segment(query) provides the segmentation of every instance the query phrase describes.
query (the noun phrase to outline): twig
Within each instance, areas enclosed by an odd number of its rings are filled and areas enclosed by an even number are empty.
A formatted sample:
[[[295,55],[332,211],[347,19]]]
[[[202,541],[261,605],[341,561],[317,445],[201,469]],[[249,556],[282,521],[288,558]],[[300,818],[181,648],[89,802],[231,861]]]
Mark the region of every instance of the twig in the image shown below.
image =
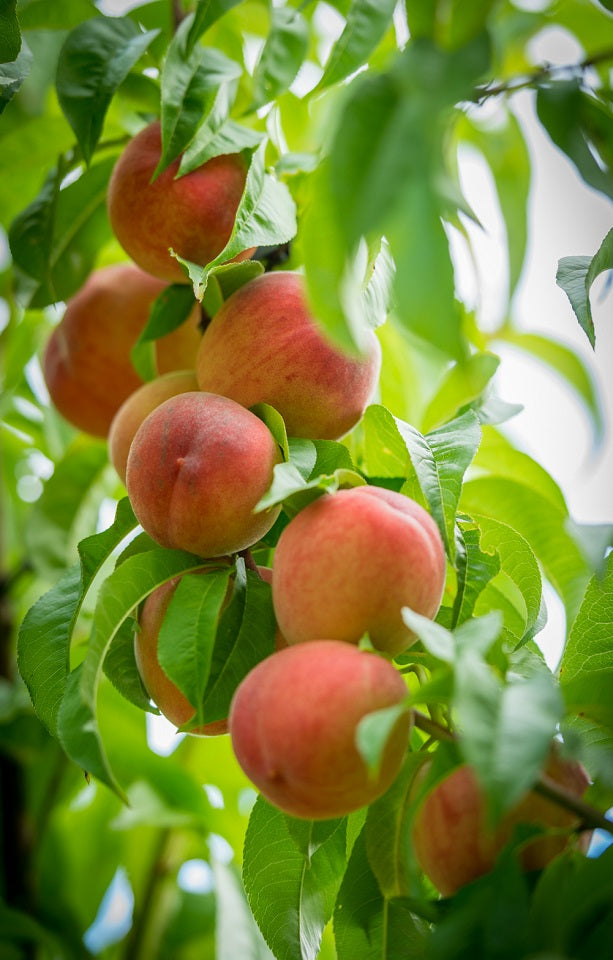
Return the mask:
[[[511,94],[522,89],[538,85],[545,80],[553,78],[557,75],[570,72],[577,73],[582,73],[589,68],[598,64],[613,60],[613,49],[606,49],[585,59],[577,64],[567,65],[544,65],[525,78],[512,78],[494,86],[487,85],[476,88],[471,99],[479,104],[483,103],[486,99],[504,94]]]
[[[599,829],[613,835],[613,822],[609,821],[602,813],[567,790],[542,772],[531,790],[576,814],[581,819],[581,828]],[[455,733],[418,711],[414,711],[414,725],[438,741],[443,740],[449,742],[457,742],[458,738]]]

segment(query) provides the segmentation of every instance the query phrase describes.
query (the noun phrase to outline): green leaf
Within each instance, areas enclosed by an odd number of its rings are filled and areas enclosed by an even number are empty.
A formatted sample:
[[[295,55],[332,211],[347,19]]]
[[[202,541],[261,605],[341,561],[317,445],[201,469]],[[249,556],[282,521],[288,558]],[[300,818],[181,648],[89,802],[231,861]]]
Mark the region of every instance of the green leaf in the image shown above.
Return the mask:
[[[379,887],[384,896],[388,898],[408,896],[411,891],[411,877],[415,869],[413,861],[412,846],[410,835],[411,815],[409,799],[415,774],[425,760],[419,752],[408,752],[402,768],[391,787],[368,808],[365,830],[367,854],[370,866],[377,879]]]
[[[29,307],[42,307],[60,300],[67,300],[82,284],[95,263],[100,247],[111,235],[106,209],[106,196],[108,181],[116,159],[110,157],[86,170],[77,180],[60,189],[61,175],[56,171],[51,174],[38,197],[14,220],[9,232],[9,241],[15,264],[33,281],[28,300]]]
[[[221,84],[238,79],[242,72],[241,66],[217,49],[195,46],[187,53],[188,35],[194,21],[193,13],[182,21],[170,44],[163,66],[161,78],[162,110],[161,116],[162,152],[154,177],[158,175],[172,163],[185,148],[213,108],[216,94]]]
[[[68,36],[60,52],[56,77],[56,86],[59,103],[74,132],[87,164],[89,164],[101,134],[106,113],[116,91],[159,31],[153,30],[142,33],[130,18],[96,17],[77,26]]]
[[[572,307],[582,328],[585,332],[593,348],[595,347],[595,333],[590,304],[590,289],[597,276],[608,269],[613,269],[613,228],[605,237],[598,251],[592,258],[585,256],[572,256],[563,258],[559,261],[556,281],[568,296]]]
[[[514,529],[508,525],[489,517],[476,515],[472,518],[481,531],[481,547],[489,552],[495,550],[500,562],[501,571],[510,577],[521,593],[526,605],[526,622],[524,639],[530,639],[538,620],[542,595],[542,580],[537,560],[528,542]]]
[[[324,68],[324,73],[316,88],[317,92],[343,80],[364,64],[382,39],[391,22],[396,0],[353,0],[349,9],[345,26],[340,36],[334,44]]]
[[[464,650],[456,672],[453,705],[460,733],[460,748],[467,762],[473,766],[488,798],[490,813],[496,819],[513,806],[536,779],[543,765],[559,720],[563,712],[563,704],[559,689],[550,673],[544,668],[530,677],[502,686],[490,668],[470,650]]]
[[[214,643],[219,617],[227,592],[231,567],[182,576],[177,586],[160,629],[158,640],[158,658],[163,671],[176,685],[195,709],[195,723],[202,724],[202,700],[209,677]]]
[[[458,528],[458,536],[456,561],[458,585],[453,607],[452,626],[457,626],[472,616],[479,595],[500,570],[501,562],[499,555],[495,548],[489,551],[484,548],[480,531],[478,527],[461,523]]]
[[[285,511],[289,516],[293,516],[315,499],[324,494],[335,492],[339,489],[363,485],[367,483],[362,476],[354,470],[342,468],[336,469],[330,474],[321,474],[305,481],[291,460],[274,466],[272,485],[256,506],[256,511],[262,511],[282,502]]]
[[[346,864],[345,821],[336,821],[335,829],[321,842],[316,839],[323,825],[309,821],[300,825],[301,832],[308,833],[306,844],[311,855],[301,853],[288,828],[288,817],[259,797],[252,811],[245,839],[243,863],[243,880],[251,908],[262,933],[277,960],[314,960],[318,954],[323,930],[330,917]]]
[[[405,960],[408,956],[413,960],[425,960],[426,950],[427,926],[410,912],[409,902],[401,898],[384,899],[367,858],[365,831],[363,829],[355,842],[347,870],[342,882],[334,913],[334,930],[338,960],[372,960],[375,956],[379,960]]]
[[[157,708],[152,705],[141,679],[136,662],[134,650],[134,634],[136,622],[128,617],[123,623],[115,635],[103,663],[104,673],[123,697],[140,709],[149,712],[159,714]]]
[[[611,650],[611,624],[613,617],[613,554],[609,554],[605,576],[601,579],[596,576],[590,581],[581,607],[571,630],[569,639],[561,661],[559,672],[562,691],[570,710],[613,727],[613,656]]]
[[[359,722],[356,732],[356,745],[359,752],[366,765],[370,775],[374,777],[378,774],[387,742],[399,719],[407,713],[407,707],[404,703],[395,705],[378,710],[365,715]]]
[[[500,360],[497,356],[485,352],[471,355],[466,361],[454,364],[444,378],[424,413],[422,427],[426,432],[450,419],[459,412],[460,408],[478,399],[484,391],[498,368]]]
[[[481,432],[477,416],[470,410],[424,436],[413,427],[401,421],[396,421],[400,433],[406,444],[419,485],[439,529],[449,557],[453,560],[455,556],[455,517],[462,489],[464,474],[474,458],[480,443]]]
[[[32,55],[28,47],[24,42],[18,55],[15,59],[7,63],[0,63],[0,114],[3,112],[6,106],[19,90],[23,82],[30,72],[32,64]]]
[[[253,155],[248,171],[245,189],[238,208],[232,233],[226,246],[216,258],[204,267],[177,258],[187,269],[197,299],[201,300],[207,285],[209,274],[213,268],[224,263],[250,247],[282,244],[288,242],[296,234],[296,207],[287,187],[265,172],[264,163],[264,143]]]
[[[172,284],[162,291],[155,300],[150,310],[148,321],[131,350],[131,360],[136,370],[144,380],[154,379],[157,375],[154,352],[152,348],[153,341],[171,332],[181,326],[188,318],[195,305],[193,292],[189,285],[183,284]]]
[[[195,44],[200,37],[225,13],[237,5],[242,0],[199,0],[190,26],[185,46],[187,55],[190,55]]]
[[[128,498],[124,498],[118,505],[114,522],[108,529],[82,541],[79,546],[80,564],[71,568],[60,581],[37,601],[26,614],[20,629],[18,643],[18,664],[20,672],[27,686],[40,719],[54,735],[57,731],[58,713],[68,675],[70,641],[84,597],[105,560],[124,538],[137,525]]]
[[[47,2],[47,0],[30,0],[26,3],[21,2],[19,18],[23,30],[69,30],[76,26],[82,21],[96,15],[97,11],[92,0],[64,0],[59,8],[57,4]]]
[[[240,124],[233,120],[228,120],[217,126],[212,125],[210,119],[196,131],[191,143],[187,147],[181,159],[179,170],[179,176],[188,173],[217,156],[240,152],[244,150],[251,150],[260,145],[265,138],[266,134]]]
[[[108,464],[107,444],[82,437],[70,446],[64,456],[56,465],[53,475],[45,484],[42,495],[32,508],[26,531],[26,541],[30,552],[38,569],[55,573],[74,562],[77,556],[76,548],[79,537],[75,535],[80,528],[95,528],[99,504],[97,497],[92,503],[92,490]]]
[[[579,79],[552,82],[547,86],[538,86],[536,104],[538,117],[554,144],[560,148],[573,163],[582,179],[590,186],[613,199],[613,176],[606,162],[599,163],[599,144],[591,134],[586,118],[593,97],[582,91]],[[602,115],[609,143],[613,134],[613,121],[609,113]]]
[[[21,37],[16,12],[17,0],[0,0],[0,63],[3,65],[12,61],[16,60],[21,48]]]
[[[307,52],[308,44],[308,25],[300,12],[290,7],[273,6],[271,27],[254,72],[253,81],[253,98],[250,109],[254,110],[269,102],[287,90],[295,78]]]
[[[231,700],[238,685],[251,669],[274,650],[276,626],[270,585],[262,580],[257,573],[245,569],[243,559],[238,559],[233,595],[220,620],[213,650],[210,674],[204,695],[203,718],[205,722],[224,719],[228,716]]]
[[[58,734],[66,752],[72,759],[122,796],[122,792],[107,759],[97,722],[97,701],[103,663],[111,643],[127,617],[131,616],[139,603],[155,588],[173,577],[202,566],[202,559],[178,550],[166,550],[160,548],[131,556],[105,580],[100,589],[93,622],[91,638],[83,664],[69,676],[65,694],[58,714]]]

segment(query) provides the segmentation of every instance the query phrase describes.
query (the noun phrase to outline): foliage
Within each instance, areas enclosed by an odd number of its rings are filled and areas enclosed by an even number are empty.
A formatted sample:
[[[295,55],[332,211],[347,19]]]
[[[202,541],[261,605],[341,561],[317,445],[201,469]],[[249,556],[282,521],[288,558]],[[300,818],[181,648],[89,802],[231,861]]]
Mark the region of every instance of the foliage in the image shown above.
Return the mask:
[[[552,737],[562,730],[566,752],[587,766],[594,817],[613,804],[613,572],[611,528],[575,526],[560,488],[544,469],[509,440],[504,425],[518,409],[495,396],[496,342],[514,344],[559,373],[581,401],[599,438],[605,424],[591,367],[562,343],[517,327],[511,303],[529,252],[527,209],[532,163],[514,106],[515,91],[530,89],[539,126],[592,189],[613,198],[612,25],[610,4],[579,0],[529,5],[503,0],[373,2],[369,0],[201,0],[140,2],[117,17],[93,0],[0,0],[0,214],[10,250],[0,276],[1,335],[0,772],[4,872],[0,880],[0,955],[12,958],[256,958],[344,960],[550,957],[605,959],[613,931],[611,850],[591,859],[564,855],[536,878],[519,873],[512,849],[505,850],[493,873],[442,902],[417,867],[411,845],[412,779],[427,752],[440,778],[463,758],[474,765],[496,818],[536,782]],[[368,809],[331,822],[294,820],[256,796],[233,756],[228,738],[177,737],[170,756],[151,749],[151,705],[137,673],[132,639],[137,606],[157,586],[202,566],[202,558],[158,547],[141,532],[102,442],[80,435],[49,406],[40,373],[41,351],[62,307],[94,268],[126,258],[110,230],[105,204],[109,176],[121,148],[154,117],[161,118],[163,147],[158,173],[181,155],[181,176],[220,154],[242,152],[249,171],[234,230],[223,252],[208,264],[183,263],[190,284],[164,290],[132,354],[143,378],[154,377],[150,343],[182,322],[197,297],[211,317],[234,290],[270,266],[304,270],[314,312],[332,340],[349,352],[359,352],[365,322],[378,329],[384,355],[379,393],[356,428],[340,442],[288,438],[277,412],[259,409],[285,454],[260,508],[281,503],[281,518],[254,551],[255,562],[270,566],[282,527],[313,498],[368,482],[407,494],[426,506],[439,527],[448,560],[447,586],[436,624],[404,611],[420,640],[396,660],[419,718],[404,767],[391,789]],[[239,557],[198,577],[185,577],[159,642],[162,664],[197,710],[192,725],[224,718],[239,680],[274,648],[275,625],[269,586]],[[491,172],[506,230],[509,291],[502,322],[494,331],[459,293],[452,237],[470,247],[471,209],[462,192],[459,163],[466,147],[477,151]],[[597,343],[589,294],[597,276],[613,267],[613,231],[596,251],[569,251],[547,283],[562,286],[593,348]],[[574,35],[585,56],[564,70],[531,61],[530,41],[552,25]],[[550,671],[537,644],[546,618],[544,584],[559,594],[568,624],[560,667]],[[393,718],[382,711],[360,726],[359,748],[375,768]],[[117,889],[127,916],[113,928],[107,899]],[[224,264],[247,247],[259,248],[252,263]],[[218,616],[231,577],[232,599]],[[190,864],[202,883],[189,886]]]

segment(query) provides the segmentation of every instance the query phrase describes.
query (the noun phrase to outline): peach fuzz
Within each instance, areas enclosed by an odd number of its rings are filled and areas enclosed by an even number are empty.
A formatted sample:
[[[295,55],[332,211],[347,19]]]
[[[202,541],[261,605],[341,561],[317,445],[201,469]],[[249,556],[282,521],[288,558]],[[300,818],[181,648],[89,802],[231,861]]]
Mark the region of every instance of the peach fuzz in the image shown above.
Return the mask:
[[[136,517],[149,535],[162,546],[183,549],[208,558],[235,553],[255,543],[271,528],[281,508],[255,513],[254,508],[271,484],[274,465],[281,460],[281,453],[268,428],[253,414],[228,398],[196,391],[181,394],[165,401],[148,415],[136,432],[128,457],[126,485]]]
[[[198,387],[195,371],[178,371],[164,375],[144,384],[126,399],[113,419],[108,435],[109,457],[120,478],[125,484],[128,454],[133,439],[144,418],[164,401],[181,393],[197,391]]]
[[[227,299],[205,331],[197,360],[197,374],[201,389],[228,396],[247,407],[263,401],[277,408],[285,420],[288,435],[316,439],[337,439],[347,433],[360,419],[377,383],[380,366],[380,348],[375,333],[369,331],[367,352],[363,358],[348,357],[327,341],[309,311],[304,294],[304,280],[299,274],[281,271],[265,274],[247,283]]]
[[[507,813],[494,831],[488,828],[485,798],[471,767],[464,765],[457,768],[434,787],[419,806],[414,820],[412,832],[414,849],[421,868],[444,896],[451,896],[460,888],[490,871],[503,847],[512,837],[514,827],[520,824],[534,824],[559,831],[571,831],[579,825],[578,818],[557,804],[533,792],[529,792]],[[524,870],[541,870],[570,844],[571,838],[568,834],[553,833],[530,841],[520,850],[520,862]],[[580,764],[564,760],[552,753],[544,772],[578,799],[582,796],[590,782]],[[585,851],[591,834],[585,833],[578,838],[578,846]],[[426,773],[428,764],[418,774],[412,792],[416,791]]]
[[[67,420],[80,429],[97,437],[106,437],[113,418],[122,403],[143,383],[131,363],[130,352],[147,322],[152,304],[167,285],[145,273],[132,264],[124,263],[101,268],[90,275],[83,286],[68,302],[62,319],[51,335],[43,359],[43,373],[52,403]],[[187,320],[177,329],[156,341],[155,352],[159,373],[180,369],[193,369],[201,335],[199,327],[200,309],[195,305]]]
[[[139,627],[135,634],[134,648],[137,667],[144,686],[150,698],[160,710],[163,715],[179,728],[191,720],[195,713],[194,708],[176,685],[163,670],[158,659],[158,639],[161,626],[181,577],[175,577],[152,592],[145,600],[139,618]],[[227,720],[223,719],[196,727],[189,732],[196,735],[219,735],[227,732],[228,728]]]
[[[402,703],[408,693],[403,679],[390,663],[377,655],[346,644],[327,639],[278,650],[255,667],[237,688],[230,707],[229,726],[234,752],[242,769],[267,800],[290,815],[310,819],[322,819],[341,816],[372,802],[389,787],[397,775],[407,747],[411,716],[408,711],[398,719],[385,746],[380,770],[371,776],[355,745],[357,724],[367,713]]]
[[[414,641],[414,636],[402,621],[401,608],[407,606],[426,617],[433,618],[437,613],[443,594],[446,567],[444,550],[438,528],[428,513],[414,501],[404,495],[375,486],[362,486],[324,495],[310,504],[294,517],[283,531],[276,547],[273,569],[273,601],[279,627],[290,645],[325,637],[357,644],[366,632],[376,648],[396,656]]]
[[[176,159],[152,182],[152,177],[161,157],[161,134],[159,122],[154,122],[143,129],[128,143],[114,167],[108,190],[108,211],[112,227],[121,246],[140,267],[155,276],[168,282],[189,282],[180,264],[169,254],[169,247],[185,259],[203,265],[215,258],[225,246],[231,235],[237,210],[246,182],[246,166],[241,154],[217,156],[188,174],[177,178],[180,158]],[[236,259],[248,257],[252,251],[247,251]]]

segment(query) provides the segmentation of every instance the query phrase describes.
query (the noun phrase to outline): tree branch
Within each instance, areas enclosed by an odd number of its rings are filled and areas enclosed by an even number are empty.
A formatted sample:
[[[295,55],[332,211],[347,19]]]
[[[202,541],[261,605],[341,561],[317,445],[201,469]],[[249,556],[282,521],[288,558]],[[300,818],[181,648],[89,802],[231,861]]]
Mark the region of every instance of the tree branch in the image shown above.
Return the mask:
[[[613,835],[613,822],[609,821],[602,813],[570,792],[542,772],[531,790],[574,813],[581,819],[581,829],[599,829]],[[414,725],[438,741],[458,742],[458,738],[455,733],[419,711],[414,711]]]
[[[543,81],[554,78],[559,74],[569,73],[580,74],[591,67],[613,59],[613,49],[606,49],[593,55],[574,65],[545,65],[539,68],[524,78],[515,77],[494,86],[485,85],[485,86],[476,87],[471,100],[479,104],[483,103],[486,99],[505,94],[512,94],[522,89],[537,86]]]

